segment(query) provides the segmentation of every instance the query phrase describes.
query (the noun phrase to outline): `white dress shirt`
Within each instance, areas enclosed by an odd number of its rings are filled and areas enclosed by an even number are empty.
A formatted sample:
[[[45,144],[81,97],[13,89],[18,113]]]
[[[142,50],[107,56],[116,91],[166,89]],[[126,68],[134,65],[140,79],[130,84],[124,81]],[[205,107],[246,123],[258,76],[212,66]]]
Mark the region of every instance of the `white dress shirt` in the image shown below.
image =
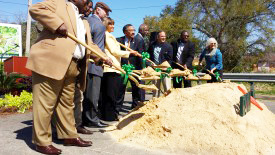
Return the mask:
[[[73,3],[69,2],[72,6],[75,12],[76,20],[76,24],[77,28],[76,33],[77,36],[76,37],[81,41],[85,43],[86,43],[86,38],[85,33],[86,35],[86,30],[83,22],[81,18],[82,14],[79,14],[79,10],[78,9]],[[74,58],[81,59],[85,56],[85,47],[79,44],[77,44],[75,51],[73,55]]]

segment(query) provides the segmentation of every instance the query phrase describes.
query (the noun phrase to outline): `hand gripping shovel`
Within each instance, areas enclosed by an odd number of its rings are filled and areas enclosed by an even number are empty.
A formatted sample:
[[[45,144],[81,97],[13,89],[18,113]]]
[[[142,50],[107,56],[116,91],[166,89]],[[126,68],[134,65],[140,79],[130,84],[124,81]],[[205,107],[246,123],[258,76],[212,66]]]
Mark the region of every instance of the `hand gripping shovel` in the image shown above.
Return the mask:
[[[120,46],[121,46],[126,49],[130,51],[135,51],[130,48],[118,42]],[[146,60],[152,64],[154,66],[156,66],[156,64],[152,61],[150,59],[146,58]],[[137,56],[142,58],[142,55],[141,54],[137,54],[139,55]]]
[[[207,68],[207,72],[209,72],[209,74],[213,75],[216,79],[217,76],[209,70]],[[222,80],[219,76],[217,80],[218,82],[222,82]]]
[[[82,45],[88,49],[101,58],[105,61],[106,60],[108,59],[106,58],[107,56],[103,53],[98,52],[94,50],[94,49],[90,47],[85,43],[84,43],[76,38],[75,36],[69,33],[68,32],[67,36],[76,42]],[[149,86],[140,84],[139,83],[134,77],[130,75],[129,78],[134,81],[134,82],[139,88],[147,90],[158,90],[158,88],[154,85],[147,85]],[[116,64],[111,65],[113,66],[118,70],[124,74],[126,74],[126,72],[119,66],[114,65]]]

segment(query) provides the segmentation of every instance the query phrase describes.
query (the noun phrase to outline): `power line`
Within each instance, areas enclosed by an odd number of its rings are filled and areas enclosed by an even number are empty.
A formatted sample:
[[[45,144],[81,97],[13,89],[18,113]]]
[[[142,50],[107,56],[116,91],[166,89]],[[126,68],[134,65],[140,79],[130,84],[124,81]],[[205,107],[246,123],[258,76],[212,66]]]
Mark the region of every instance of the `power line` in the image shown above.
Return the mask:
[[[15,15],[17,15],[17,14],[5,11],[1,10],[0,11],[1,12],[3,12]]]
[[[29,6],[26,4],[13,2],[10,2],[0,1],[0,3],[6,3],[13,4],[22,5]]]
[[[150,8],[159,7],[163,7],[168,5],[162,5],[160,6],[154,6],[142,7],[128,8],[114,9],[111,10],[123,10],[136,9]]]

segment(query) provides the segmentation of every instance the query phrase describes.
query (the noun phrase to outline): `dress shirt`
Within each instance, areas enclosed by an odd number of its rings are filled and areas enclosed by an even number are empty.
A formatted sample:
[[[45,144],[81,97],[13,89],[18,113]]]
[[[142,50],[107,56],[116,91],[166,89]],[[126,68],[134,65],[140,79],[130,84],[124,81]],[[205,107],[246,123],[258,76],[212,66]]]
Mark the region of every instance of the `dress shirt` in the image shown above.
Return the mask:
[[[83,21],[82,20],[82,16],[84,15],[80,14],[79,15],[79,11],[78,9],[73,3],[69,2],[72,6],[75,12],[76,20],[76,24],[77,28],[76,32],[77,38],[81,41],[85,43],[86,41],[86,40],[85,36],[86,32]],[[79,44],[77,44],[75,51],[73,55],[74,58],[81,59],[85,56],[85,47]]]
[[[125,46],[130,48],[131,40],[129,40],[126,36],[125,38]],[[126,50],[127,50],[127,49],[126,48]]]
[[[158,66],[160,64],[159,59],[160,52],[162,47],[158,45],[154,48],[154,61]]]

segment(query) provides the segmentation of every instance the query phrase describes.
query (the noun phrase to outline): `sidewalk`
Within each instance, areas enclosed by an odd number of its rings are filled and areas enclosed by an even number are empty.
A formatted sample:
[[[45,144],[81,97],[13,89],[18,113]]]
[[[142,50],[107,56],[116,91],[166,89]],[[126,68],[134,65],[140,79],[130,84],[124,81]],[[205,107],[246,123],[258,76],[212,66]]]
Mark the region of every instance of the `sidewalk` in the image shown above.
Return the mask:
[[[32,133],[32,112],[22,114],[0,115],[0,144],[1,142],[0,149],[0,155],[16,155],[20,154],[21,155],[34,155],[41,154],[34,150],[34,146],[31,141]],[[143,154],[150,155],[155,155],[164,154],[164,153],[143,148],[139,148],[134,146],[127,146],[123,144],[118,143],[110,137],[109,132],[102,133],[99,128],[88,128],[95,132],[93,135],[84,135],[80,134],[80,137],[86,140],[90,140],[93,142],[93,146],[83,148],[71,146],[72,147],[64,147],[62,141],[54,140],[53,145],[62,150],[62,154],[69,155],[73,155],[77,154],[82,155],[91,155],[89,154],[98,155],[145,155]],[[127,93],[125,97],[125,101],[129,102],[131,98],[131,94]],[[127,111],[127,106],[125,108]]]

